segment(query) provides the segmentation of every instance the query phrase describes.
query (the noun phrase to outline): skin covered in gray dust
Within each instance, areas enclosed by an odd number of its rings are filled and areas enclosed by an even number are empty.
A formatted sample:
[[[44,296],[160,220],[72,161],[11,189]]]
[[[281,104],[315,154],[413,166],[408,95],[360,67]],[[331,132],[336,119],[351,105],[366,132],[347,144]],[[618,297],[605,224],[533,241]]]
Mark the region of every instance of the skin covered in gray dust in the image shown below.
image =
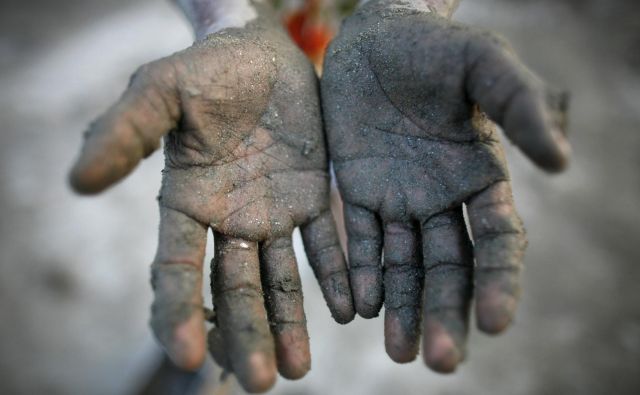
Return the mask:
[[[226,367],[236,374],[243,387],[250,392],[264,392],[274,384],[277,370],[288,379],[301,378],[310,368],[310,355],[300,280],[290,235],[300,225],[305,249],[334,318],[342,324],[354,319],[354,311],[344,258],[341,251],[330,212],[328,162],[321,117],[317,79],[310,63],[292,43],[267,5],[255,2],[258,16],[243,28],[229,28],[203,38],[187,49],[138,69],[122,99],[92,125],[79,158],[71,173],[71,184],[79,193],[99,193],[131,172],[140,161],[157,149],[164,137],[165,166],[159,199],[161,218],[158,250],[153,266],[154,300],[151,323],[155,333],[176,364],[187,369],[197,369],[205,358],[206,341],[200,284],[208,227],[214,231],[216,253],[212,265],[212,282],[217,336],[223,339]]]
[[[479,329],[492,334],[503,331],[512,319],[520,293],[519,279],[526,242],[524,230],[513,204],[508,172],[494,122],[501,125],[510,139],[539,166],[548,171],[561,171],[568,162],[569,147],[565,139],[567,96],[551,91],[520,63],[504,41],[493,35],[449,21],[452,9],[428,7],[429,1],[370,0],[343,23],[342,29],[327,51],[321,84],[322,102],[330,152],[344,204],[351,282],[356,311],[365,318],[375,317],[385,303],[385,347],[392,360],[409,363],[417,354],[421,329],[425,363],[438,372],[451,372],[464,359],[470,303],[474,293]],[[471,236],[467,232],[462,205],[467,207]]]

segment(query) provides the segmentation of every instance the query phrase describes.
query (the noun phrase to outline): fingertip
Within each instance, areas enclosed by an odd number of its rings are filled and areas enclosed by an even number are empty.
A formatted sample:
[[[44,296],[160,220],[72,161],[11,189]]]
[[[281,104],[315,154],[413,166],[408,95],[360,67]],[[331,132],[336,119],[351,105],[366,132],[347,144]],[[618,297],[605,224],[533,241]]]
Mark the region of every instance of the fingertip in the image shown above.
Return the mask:
[[[367,319],[372,319],[378,317],[381,308],[373,304],[370,304],[366,301],[360,301],[359,304],[356,300],[355,307],[356,311],[358,315],[362,318]]]
[[[346,270],[334,274],[324,280],[321,285],[326,302],[332,316],[335,321],[340,324],[345,324],[350,322],[354,319],[355,315],[354,303],[348,276]]]
[[[546,139],[546,141],[539,141],[534,143],[518,144],[527,157],[537,166],[548,173],[552,174],[562,172],[568,168],[571,154],[571,149],[569,144],[563,136],[556,139]]]
[[[540,167],[546,172],[550,174],[558,174],[564,172],[567,168],[569,163],[565,160],[559,160],[561,161],[556,161],[552,163],[550,163],[540,164]]]
[[[477,300],[476,311],[478,328],[483,332],[490,335],[497,335],[504,332],[512,323],[517,305],[517,299],[510,295],[497,291],[489,291],[482,295],[478,295]]]
[[[278,336],[276,352],[278,361],[278,370],[283,377],[292,380],[296,380],[305,376],[311,370],[311,358],[308,337],[305,330],[305,336],[296,335],[295,333],[280,333]]]
[[[280,374],[285,378],[289,380],[298,380],[304,377],[311,370],[311,366],[310,362],[308,363],[303,363],[294,365],[294,364],[287,365],[283,365],[278,369]]]
[[[433,320],[426,319],[423,349],[423,358],[426,365],[431,369],[436,372],[444,374],[449,374],[455,372],[458,365],[464,360],[464,354],[456,344],[454,339],[441,324]]]
[[[413,362],[417,358],[417,354],[408,350],[385,345],[385,350],[388,356],[396,363],[401,364],[405,364]]]
[[[68,182],[73,191],[81,195],[92,195],[100,193],[104,188],[99,186],[94,182],[92,177],[85,171],[78,166],[80,165],[75,165],[69,174],[68,178]]]
[[[197,314],[193,314],[188,321],[176,327],[173,338],[167,346],[167,352],[174,363],[180,368],[189,371],[196,371],[203,365],[206,355],[207,346],[201,317]]]
[[[506,133],[510,138],[537,166],[550,173],[556,173],[562,171],[567,167],[571,152],[570,145],[566,137],[566,122],[564,114],[559,115],[554,111],[549,109],[539,95],[530,90],[523,90],[513,98],[504,117],[503,125]],[[559,116],[562,120],[558,120]]]
[[[181,369],[188,371],[194,372],[198,370],[203,366],[205,359],[205,354],[204,349],[201,351],[195,351],[188,353],[170,353],[169,355],[174,364]]]
[[[342,305],[339,307],[334,307],[331,311],[332,316],[337,323],[341,325],[345,325],[349,323],[354,320],[356,313],[352,303],[347,306]]]
[[[402,313],[393,310],[387,309],[385,313],[385,326],[384,330],[385,336],[385,350],[388,356],[395,362],[401,364],[409,363],[415,360],[418,354],[419,338],[419,333],[413,325],[418,325],[415,323],[416,317],[409,317],[409,319],[405,316],[403,321]]]
[[[274,386],[277,378],[277,371],[274,359],[262,352],[253,352],[247,360],[246,371],[240,371],[236,373],[241,384],[245,390],[250,393],[262,393],[267,391]]]
[[[512,316],[506,312],[498,311],[490,311],[478,314],[477,323],[478,329],[489,335],[498,335],[503,333],[507,330],[510,325],[512,320]]]
[[[558,137],[555,142],[555,154],[550,156],[543,161],[539,163],[542,168],[549,173],[560,173],[564,171],[568,168],[570,160],[572,150],[570,145],[567,140],[563,137]]]
[[[339,324],[343,325],[349,323],[354,319],[356,314],[353,301],[353,297],[350,289],[348,280],[345,279],[344,283],[340,288],[340,292],[334,292],[329,296],[327,298],[327,304],[334,320]]]
[[[459,363],[462,361],[462,355],[449,336],[443,335],[430,340],[426,346],[425,346],[424,359],[425,364],[431,369],[436,372],[444,374],[450,374],[455,372]]]
[[[370,319],[377,317],[382,307],[383,301],[382,275],[380,269],[376,267],[351,268],[351,280],[354,304],[356,313],[363,318]]]

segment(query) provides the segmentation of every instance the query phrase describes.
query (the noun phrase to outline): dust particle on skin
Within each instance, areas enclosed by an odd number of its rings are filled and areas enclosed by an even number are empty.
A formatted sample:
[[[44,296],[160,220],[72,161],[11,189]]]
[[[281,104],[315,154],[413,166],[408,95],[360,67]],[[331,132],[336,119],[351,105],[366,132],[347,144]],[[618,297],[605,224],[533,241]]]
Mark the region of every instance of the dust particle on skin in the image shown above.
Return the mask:
[[[192,97],[196,97],[201,95],[202,93],[200,90],[194,87],[190,86],[189,86],[185,88],[185,89],[190,96]]]
[[[306,140],[303,147],[302,154],[305,156],[309,155],[313,150],[314,148],[314,144],[310,141]]]

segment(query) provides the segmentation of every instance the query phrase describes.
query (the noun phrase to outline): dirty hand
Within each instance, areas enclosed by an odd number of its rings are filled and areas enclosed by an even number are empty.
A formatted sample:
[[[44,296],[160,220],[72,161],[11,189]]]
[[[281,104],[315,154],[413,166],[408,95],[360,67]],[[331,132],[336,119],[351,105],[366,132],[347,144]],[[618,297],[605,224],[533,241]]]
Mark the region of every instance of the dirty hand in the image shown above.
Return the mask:
[[[370,0],[343,24],[342,30],[326,55],[321,90],[330,151],[344,205],[351,282],[356,312],[366,318],[375,317],[385,302],[385,342],[387,353],[397,362],[410,362],[417,355],[422,317],[423,353],[426,364],[438,372],[451,372],[464,359],[470,301],[474,295],[478,328],[493,335],[504,330],[511,323],[520,292],[519,278],[526,241],[524,230],[513,204],[508,173],[494,122],[502,126],[505,133],[534,163],[548,171],[561,171],[567,163],[569,147],[564,137],[566,97],[552,94],[523,66],[502,40],[454,23],[438,8],[451,1],[430,1],[437,6],[427,7],[428,1]],[[469,236],[463,215],[463,204],[468,211]]]
[[[86,194],[98,193],[128,175],[140,161],[158,148],[164,136],[165,167],[159,200],[161,216],[158,251],[152,267],[152,282],[155,294],[151,322],[154,332],[176,364],[186,369],[198,369],[207,351],[201,290],[203,261],[208,228],[213,230],[215,245],[211,283],[213,290],[216,329],[212,334],[214,344],[221,339],[225,350],[214,349],[214,356],[238,377],[244,388],[251,392],[264,391],[276,381],[276,367],[285,378],[300,378],[310,369],[310,353],[301,285],[291,239],[293,229],[299,226],[309,259],[335,320],[343,324],[353,319],[354,313],[345,262],[340,249],[329,207],[329,177],[315,73],[303,55],[293,46],[278,24],[260,16],[243,29],[233,29],[205,37],[188,49],[145,66],[136,73],[120,101],[92,125],[70,177],[74,190]]]

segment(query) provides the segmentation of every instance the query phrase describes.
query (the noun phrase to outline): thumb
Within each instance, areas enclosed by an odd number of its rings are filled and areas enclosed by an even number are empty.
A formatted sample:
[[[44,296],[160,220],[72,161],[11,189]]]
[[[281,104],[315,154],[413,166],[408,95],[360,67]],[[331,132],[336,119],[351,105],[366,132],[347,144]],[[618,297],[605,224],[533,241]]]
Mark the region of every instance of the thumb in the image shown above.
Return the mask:
[[[129,174],[142,159],[148,156],[159,147],[161,137],[175,127],[180,114],[178,100],[175,88],[175,72],[167,60],[161,60],[141,67],[133,76],[129,86],[118,102],[111,107],[106,113],[93,123],[85,134],[84,145],[78,158],[70,173],[70,184],[75,191],[82,194],[92,194],[100,192]]]

